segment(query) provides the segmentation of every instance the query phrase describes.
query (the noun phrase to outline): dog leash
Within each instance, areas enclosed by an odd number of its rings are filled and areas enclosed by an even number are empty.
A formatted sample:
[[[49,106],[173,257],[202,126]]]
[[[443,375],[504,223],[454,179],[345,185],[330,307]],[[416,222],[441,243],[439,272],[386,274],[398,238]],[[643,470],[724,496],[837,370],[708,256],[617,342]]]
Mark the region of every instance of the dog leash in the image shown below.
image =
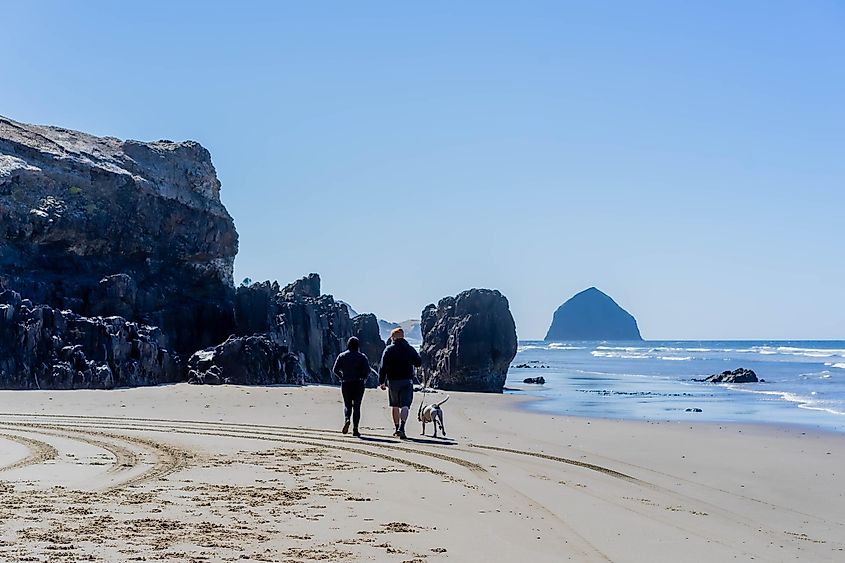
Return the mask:
[[[423,371],[422,384],[422,388],[421,390],[423,395],[418,411],[418,420],[421,420],[421,414],[425,405],[425,398],[427,386],[425,375]]]

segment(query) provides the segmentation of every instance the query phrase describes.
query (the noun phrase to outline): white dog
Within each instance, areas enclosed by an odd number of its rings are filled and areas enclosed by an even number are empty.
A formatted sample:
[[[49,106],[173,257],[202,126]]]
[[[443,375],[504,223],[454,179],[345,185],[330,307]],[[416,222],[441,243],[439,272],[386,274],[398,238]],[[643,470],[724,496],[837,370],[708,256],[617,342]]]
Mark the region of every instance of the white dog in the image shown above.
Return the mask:
[[[424,407],[421,402],[419,413],[418,411],[418,419],[422,424],[422,435],[425,435],[425,427],[426,423],[434,423],[434,437],[437,437],[438,424],[444,438],[446,435],[443,419],[443,413],[441,406],[449,399],[448,395],[444,400]]]

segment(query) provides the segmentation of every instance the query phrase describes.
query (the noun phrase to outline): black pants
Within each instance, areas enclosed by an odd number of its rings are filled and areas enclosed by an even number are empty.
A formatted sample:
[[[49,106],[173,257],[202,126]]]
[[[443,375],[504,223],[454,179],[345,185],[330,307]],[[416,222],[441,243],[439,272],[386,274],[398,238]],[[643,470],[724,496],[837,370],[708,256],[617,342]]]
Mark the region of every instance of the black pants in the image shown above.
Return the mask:
[[[365,382],[360,380],[358,381],[350,381],[341,383],[341,389],[344,401],[344,415],[346,420],[349,420],[351,415],[353,426],[357,428],[360,420],[361,412],[361,406],[365,388]]]

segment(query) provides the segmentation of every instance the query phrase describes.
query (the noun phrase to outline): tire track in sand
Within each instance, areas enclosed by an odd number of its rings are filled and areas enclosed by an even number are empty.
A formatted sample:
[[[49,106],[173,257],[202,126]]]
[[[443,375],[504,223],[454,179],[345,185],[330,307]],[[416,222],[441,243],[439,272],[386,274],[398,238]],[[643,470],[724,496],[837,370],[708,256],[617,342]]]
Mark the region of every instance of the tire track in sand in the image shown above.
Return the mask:
[[[375,458],[407,466],[418,471],[434,474],[444,479],[461,482],[461,480],[444,471],[410,460],[370,451],[366,449],[305,440],[299,436],[287,437],[283,435],[252,435],[241,432],[230,432],[195,430],[190,428],[166,427],[139,424],[122,426],[112,424],[107,427],[112,430],[122,430],[226,437],[267,441],[282,443],[291,443],[326,449],[330,448]],[[70,430],[85,434],[115,438],[144,445],[164,452],[163,458],[157,466],[137,477],[113,486],[109,489],[125,487],[165,476],[185,466],[190,454],[177,448],[157,441],[123,435],[110,434],[83,422],[51,424],[35,423],[10,423],[0,422],[3,425],[11,425],[17,428],[33,428],[55,430]],[[124,420],[116,417],[117,422]]]
[[[27,456],[13,463],[0,467],[0,472],[17,469],[31,465],[37,464],[54,459],[58,456],[58,452],[55,447],[45,442],[30,438],[13,434],[1,433],[1,437],[25,446],[30,451]]]
[[[75,428],[70,425],[17,422],[0,422],[0,425],[23,431],[72,439],[108,451],[116,458],[109,472],[114,473],[129,470],[141,464],[136,454],[127,448],[120,446],[119,442],[132,444],[149,453],[152,457],[152,466],[141,474],[106,487],[107,491],[125,488],[152,480],[159,479],[184,467],[191,454],[174,446],[143,438],[104,432],[96,428]],[[52,449],[53,457],[58,453],[52,445],[33,440]],[[111,442],[96,438],[108,438]],[[39,463],[41,460],[25,464]]]
[[[140,463],[137,454],[129,449],[113,443],[89,438],[74,431],[50,431],[41,429],[37,433],[41,435],[48,435],[72,440],[94,446],[110,453],[113,457],[113,461],[107,472],[110,473],[125,471],[135,468]]]
[[[401,451],[408,454],[429,457],[457,465],[476,473],[487,473],[487,470],[478,464],[462,458],[423,449],[414,449],[401,446],[398,440],[392,441],[388,444],[364,440],[355,442],[337,436],[337,431],[310,428],[198,421],[190,420],[156,419],[146,419],[127,417],[115,417],[64,415],[21,415],[35,418],[48,417],[54,419],[54,424],[59,424],[63,427],[74,426],[89,428],[95,423],[109,422],[108,428],[112,429],[208,435],[217,435],[226,437],[256,439],[267,438],[285,438],[290,442],[327,448],[326,444],[295,442],[304,438],[333,443],[332,447],[375,457],[379,455],[362,448],[374,448],[393,451]],[[448,477],[448,473],[393,456],[380,456],[385,460],[411,465],[416,469],[436,473],[441,476]],[[69,419],[78,422],[72,423],[55,421],[61,418]],[[319,434],[319,436],[306,436],[302,432]],[[285,433],[285,430],[299,432],[296,434]],[[356,443],[358,447],[350,447],[349,443]],[[215,428],[223,428],[224,434]],[[121,423],[120,427],[112,423]]]

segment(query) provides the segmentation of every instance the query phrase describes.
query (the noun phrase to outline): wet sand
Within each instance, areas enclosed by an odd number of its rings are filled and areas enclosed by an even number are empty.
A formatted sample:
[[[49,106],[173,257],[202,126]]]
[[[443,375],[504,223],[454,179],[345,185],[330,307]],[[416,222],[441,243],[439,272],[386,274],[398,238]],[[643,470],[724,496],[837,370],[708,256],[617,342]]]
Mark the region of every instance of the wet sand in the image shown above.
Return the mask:
[[[788,428],[735,425],[630,422],[542,415],[518,409],[524,397],[454,393],[445,407],[448,440],[420,436],[415,403],[408,429],[411,441],[394,440],[384,392],[369,389],[364,398],[363,440],[340,434],[342,408],[339,389],[327,387],[200,387],[184,385],[114,391],[0,392],[0,561],[369,561],[422,562],[457,561],[845,561],[845,499],[841,483],[845,457],[845,436]]]

